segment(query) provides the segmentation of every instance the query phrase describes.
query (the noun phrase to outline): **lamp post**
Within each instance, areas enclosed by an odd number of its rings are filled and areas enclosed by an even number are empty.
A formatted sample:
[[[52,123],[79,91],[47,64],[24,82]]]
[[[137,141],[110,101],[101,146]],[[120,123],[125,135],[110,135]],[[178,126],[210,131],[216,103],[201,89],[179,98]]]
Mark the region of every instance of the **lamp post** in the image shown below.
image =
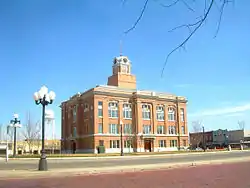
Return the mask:
[[[41,171],[46,171],[48,170],[46,157],[45,150],[45,145],[44,141],[45,133],[45,108],[48,104],[52,104],[54,100],[56,95],[55,94],[53,91],[48,92],[48,88],[46,86],[42,86],[40,90],[39,91],[34,93],[34,98],[35,102],[37,105],[41,104],[42,106],[42,147],[41,156],[39,162],[38,170]]]
[[[14,144],[13,157],[16,157],[16,129],[17,127],[21,127],[21,123],[20,125],[21,121],[17,118],[19,118],[19,115],[18,114],[14,114],[13,118],[14,116],[14,119],[12,120],[10,120],[10,125],[9,126],[14,128]]]
[[[205,132],[204,125],[202,126],[203,134],[203,147],[204,153],[206,151],[206,147],[205,138]]]
[[[120,156],[124,156],[123,147],[123,124],[122,126],[123,122],[121,120],[120,122],[120,145],[121,147]]]

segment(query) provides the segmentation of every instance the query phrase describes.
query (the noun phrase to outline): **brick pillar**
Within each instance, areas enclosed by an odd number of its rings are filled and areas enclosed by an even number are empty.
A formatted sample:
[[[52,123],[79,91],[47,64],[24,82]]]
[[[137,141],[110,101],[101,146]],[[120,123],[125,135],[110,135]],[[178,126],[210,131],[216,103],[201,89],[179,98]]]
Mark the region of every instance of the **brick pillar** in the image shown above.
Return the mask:
[[[165,134],[168,134],[168,105],[164,105],[164,122]],[[168,143],[167,144],[168,146]]]
[[[105,134],[109,132],[109,121],[108,106],[109,102],[106,98],[104,101],[103,99],[103,133]]]
[[[153,134],[157,134],[157,126],[158,122],[157,119],[156,108],[157,104],[156,103],[152,103],[152,111],[151,109],[152,118],[151,123],[152,121],[152,130],[153,128],[152,133]],[[155,146],[157,146],[156,140],[154,138],[152,145],[152,151],[155,151]]]

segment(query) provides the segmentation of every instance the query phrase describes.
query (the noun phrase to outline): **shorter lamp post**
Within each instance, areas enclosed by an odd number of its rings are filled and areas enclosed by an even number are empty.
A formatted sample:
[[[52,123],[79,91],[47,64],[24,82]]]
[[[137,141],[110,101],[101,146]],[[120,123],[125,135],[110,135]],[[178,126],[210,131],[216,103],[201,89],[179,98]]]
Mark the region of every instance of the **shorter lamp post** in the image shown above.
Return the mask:
[[[202,128],[203,134],[203,147],[204,153],[206,151],[206,147],[205,138],[205,129],[203,124]]]
[[[41,104],[42,106],[42,146],[41,157],[40,157],[38,170],[41,171],[46,171],[48,170],[46,157],[45,150],[45,142],[44,144],[45,136],[45,108],[48,104],[52,104],[54,100],[56,95],[55,94],[53,91],[48,92],[48,88],[46,86],[42,86],[40,90],[39,91],[34,93],[34,98],[35,102],[37,105]]]
[[[120,145],[121,147],[120,156],[124,156],[123,147],[123,123],[124,122],[120,121]]]
[[[19,115],[18,114],[14,114],[14,119],[10,121],[10,123],[9,127],[13,127],[14,129],[14,144],[13,157],[16,157],[16,128],[19,127],[20,129],[21,125],[20,123],[22,122],[18,119],[19,117]]]

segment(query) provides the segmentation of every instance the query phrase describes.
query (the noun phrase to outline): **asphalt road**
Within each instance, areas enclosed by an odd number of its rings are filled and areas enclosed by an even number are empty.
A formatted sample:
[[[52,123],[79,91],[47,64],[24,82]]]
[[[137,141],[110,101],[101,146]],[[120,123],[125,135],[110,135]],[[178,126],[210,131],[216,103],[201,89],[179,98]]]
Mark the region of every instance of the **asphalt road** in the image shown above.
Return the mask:
[[[250,157],[250,151],[244,151],[240,152],[224,152],[200,154],[181,155],[172,155],[158,156],[156,155],[148,157],[135,157],[105,158],[100,158],[90,159],[86,158],[76,159],[48,159],[48,166],[50,170],[57,169],[63,169],[68,168],[66,169],[79,168],[92,168],[103,167],[126,166],[154,164],[174,163],[191,162],[195,162],[207,160],[222,160],[233,159],[243,157]],[[23,160],[9,160],[7,163],[3,160],[0,161],[0,170],[26,170],[37,169],[38,165],[38,159],[27,159]]]
[[[213,188],[233,188],[237,187],[244,188],[250,188],[250,182],[249,176],[250,162],[244,162],[242,163],[237,163],[214,165],[205,165],[194,167],[190,167],[165,170],[159,170],[135,172],[108,174],[101,174],[65,177],[66,176],[56,177],[37,178],[15,179],[6,179],[0,180],[0,188],[70,188],[72,187],[77,188],[87,187],[108,188],[122,188],[126,187],[133,188],[164,188],[168,187],[175,188]]]

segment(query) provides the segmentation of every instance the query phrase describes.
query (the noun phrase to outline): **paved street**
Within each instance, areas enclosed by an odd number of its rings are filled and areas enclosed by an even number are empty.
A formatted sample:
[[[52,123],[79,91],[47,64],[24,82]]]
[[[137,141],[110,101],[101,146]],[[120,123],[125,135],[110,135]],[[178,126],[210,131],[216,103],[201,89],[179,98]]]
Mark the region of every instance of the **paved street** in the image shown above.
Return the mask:
[[[18,184],[18,188],[68,188],[72,187],[77,188],[87,187],[114,188],[128,187],[131,188],[163,188],[168,187],[175,188],[179,188],[183,187],[188,188],[205,188],[209,187],[214,188],[233,188],[237,187],[244,188],[249,188],[250,186],[249,172],[250,166],[250,162],[246,162],[240,163],[214,165],[206,165],[194,167],[190,167],[167,170],[149,171],[139,172],[121,173],[113,174],[91,175],[68,177],[55,177],[51,178],[29,179],[22,179],[0,180],[0,188],[16,188]]]
[[[225,160],[243,157],[250,157],[250,151],[240,151],[238,152],[222,152],[214,153],[182,155],[174,155],[156,156],[158,155],[147,157],[129,157],[107,158],[100,158],[90,159],[86,158],[76,159],[49,159],[48,161],[49,169],[51,170],[56,169],[60,169],[87,168],[107,167],[114,166],[127,166],[140,165],[157,164],[176,163],[195,162],[207,160]],[[39,159],[34,159],[20,160],[10,160],[7,164],[4,160],[0,161],[0,170],[22,170],[37,169]]]

